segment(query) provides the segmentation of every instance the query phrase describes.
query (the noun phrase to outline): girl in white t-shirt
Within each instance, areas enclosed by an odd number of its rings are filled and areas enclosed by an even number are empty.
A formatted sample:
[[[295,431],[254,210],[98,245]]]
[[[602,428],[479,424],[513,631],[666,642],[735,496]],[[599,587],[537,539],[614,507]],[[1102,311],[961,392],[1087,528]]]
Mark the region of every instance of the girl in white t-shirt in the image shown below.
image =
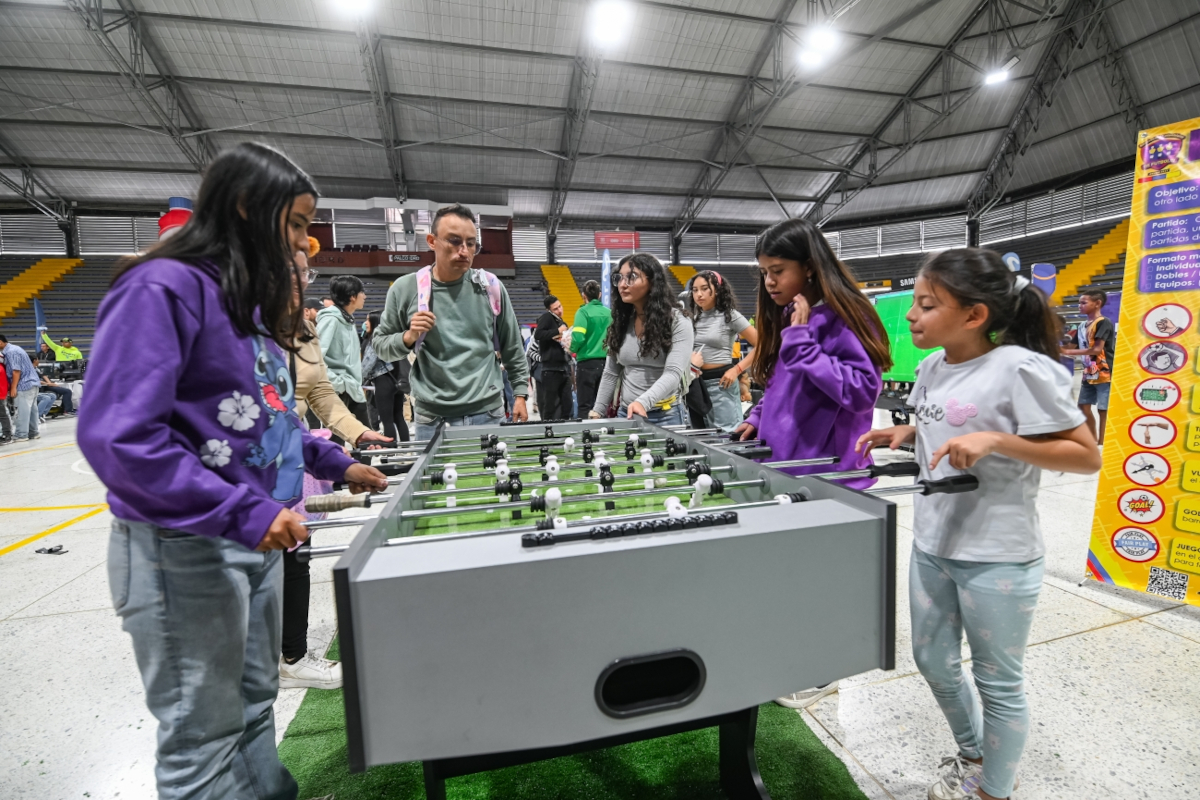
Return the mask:
[[[943,761],[946,773],[929,788],[930,800],[1009,798],[1030,726],[1024,687],[1023,656],[1043,577],[1044,547],[1035,504],[1042,470],[1093,473],[1101,467],[1100,453],[1071,394],[1071,379],[1058,362],[1057,321],[1040,290],[1009,270],[994,251],[958,248],[937,254],[924,264],[916,281],[913,306],[907,316],[916,348],[944,348],[922,360],[910,398],[915,424],[870,431],[859,439],[857,447],[886,444],[893,448],[914,440],[922,478],[941,478],[966,472],[979,477],[979,490],[962,494],[919,496],[915,499],[914,542],[909,576],[914,658],[950,725],[960,753]],[[973,675],[982,710],[963,674],[960,651],[964,629],[971,647]]]

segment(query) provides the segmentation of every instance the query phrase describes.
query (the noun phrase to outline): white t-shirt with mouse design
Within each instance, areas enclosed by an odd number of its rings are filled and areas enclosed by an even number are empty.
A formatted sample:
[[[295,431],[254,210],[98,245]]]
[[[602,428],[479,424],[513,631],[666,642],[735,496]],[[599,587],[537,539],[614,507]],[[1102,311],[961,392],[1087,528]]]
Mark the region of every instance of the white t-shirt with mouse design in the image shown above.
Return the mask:
[[[1085,421],[1072,396],[1071,376],[1059,363],[1021,346],[1000,346],[984,355],[960,364],[946,364],[944,351],[932,354],[921,361],[908,403],[914,408],[917,459],[924,479],[941,479],[965,472],[952,468],[946,456],[931,472],[928,466],[932,456],[947,440],[970,433],[991,431],[1029,436],[1072,430]],[[994,453],[979,460],[967,473],[977,476],[979,489],[961,494],[941,494],[915,497],[914,546],[927,554],[950,559],[980,562],[1026,562],[1042,557],[1045,550],[1036,507],[1041,468]]]

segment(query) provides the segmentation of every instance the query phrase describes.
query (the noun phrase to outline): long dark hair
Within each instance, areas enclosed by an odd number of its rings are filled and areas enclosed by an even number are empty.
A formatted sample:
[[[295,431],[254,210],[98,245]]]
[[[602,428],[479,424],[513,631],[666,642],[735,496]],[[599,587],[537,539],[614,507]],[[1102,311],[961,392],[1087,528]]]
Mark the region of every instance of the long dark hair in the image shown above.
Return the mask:
[[[812,223],[803,219],[791,219],[772,226],[759,239],[756,250],[756,257],[764,255],[799,262],[803,268],[811,269],[811,279],[819,296],[843,321],[859,339],[873,364],[884,373],[892,367],[889,340],[877,311],[857,285],[845,264],[837,258],[820,230]],[[777,361],[782,339],[782,330],[789,322],[767,292],[764,279],[760,272],[758,284],[757,311],[755,322],[758,340],[751,372],[752,380],[765,387],[772,374]]]
[[[294,286],[300,284],[300,275],[284,231],[280,229],[280,216],[289,216],[295,197],[305,194],[319,195],[311,178],[282,153],[259,143],[243,143],[220,154],[206,169],[193,212],[187,223],[171,237],[154,245],[145,253],[119,262],[113,281],[148,260],[166,258],[193,264],[210,260],[218,266],[224,306],[237,332],[246,337],[265,331],[282,349],[295,350],[294,341],[303,330],[302,304],[294,303]]]
[[[1059,357],[1059,317],[1050,307],[1044,294],[1027,280],[1023,288],[1017,289],[1017,274],[1010,271],[996,251],[977,248],[959,248],[938,253],[925,260],[918,275],[945,291],[961,306],[981,304],[987,308],[988,318],[984,332],[996,345],[1018,345],[1058,361]]]
[[[668,285],[665,269],[656,257],[648,253],[639,252],[624,256],[613,273],[614,277],[626,263],[643,275],[651,285],[644,304],[644,315],[643,334],[639,342],[639,358],[653,358],[670,352],[675,313],[680,307]],[[616,357],[635,318],[635,307],[623,301],[618,292],[614,292],[612,299],[612,321],[604,343],[608,353]]]
[[[374,333],[381,321],[381,311],[370,311],[367,316],[366,321],[369,325],[369,329],[364,334],[360,343],[360,354],[365,352],[366,346],[372,341]]]
[[[737,308],[736,298],[731,288],[719,273],[711,270],[705,270],[698,273],[689,281],[687,295],[684,301],[684,310],[692,320],[693,325],[703,311],[695,302],[692,293],[695,280],[703,278],[714,292],[715,302],[714,310],[723,313],[726,324],[732,321],[732,314]]]

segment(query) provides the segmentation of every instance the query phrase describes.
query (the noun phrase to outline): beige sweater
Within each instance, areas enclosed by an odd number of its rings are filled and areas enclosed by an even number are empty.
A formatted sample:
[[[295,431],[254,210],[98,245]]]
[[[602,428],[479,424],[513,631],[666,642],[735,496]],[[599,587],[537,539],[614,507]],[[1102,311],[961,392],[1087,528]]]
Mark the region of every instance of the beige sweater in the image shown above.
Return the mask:
[[[314,325],[305,321],[306,330],[311,337],[309,341],[299,343],[300,349],[294,356],[296,383],[296,413],[303,419],[309,407],[319,419],[337,435],[353,446],[368,428],[360,423],[343,403],[329,381],[326,367]]]

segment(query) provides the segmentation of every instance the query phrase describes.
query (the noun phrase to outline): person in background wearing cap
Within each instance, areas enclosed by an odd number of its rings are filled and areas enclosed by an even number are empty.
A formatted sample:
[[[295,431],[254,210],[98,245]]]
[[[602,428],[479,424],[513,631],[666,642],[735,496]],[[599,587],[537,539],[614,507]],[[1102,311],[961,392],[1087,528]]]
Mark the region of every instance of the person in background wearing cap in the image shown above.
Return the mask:
[[[63,337],[57,346],[48,336],[44,329],[42,335],[43,342],[54,352],[57,361],[64,362],[69,361],[82,360],[84,357],[81,351],[73,346],[71,337]]]

